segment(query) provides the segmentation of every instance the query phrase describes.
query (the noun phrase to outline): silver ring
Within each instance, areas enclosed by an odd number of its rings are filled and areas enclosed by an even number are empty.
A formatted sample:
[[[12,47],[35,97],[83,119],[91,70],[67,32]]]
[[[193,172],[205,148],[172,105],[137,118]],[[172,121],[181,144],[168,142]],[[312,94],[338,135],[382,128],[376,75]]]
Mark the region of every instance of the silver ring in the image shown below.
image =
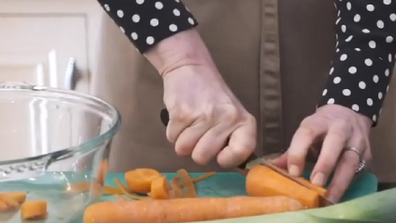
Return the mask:
[[[364,169],[366,164],[365,160],[362,159],[362,155],[360,151],[357,148],[353,147],[348,147],[344,149],[344,152],[349,151],[353,152],[357,154],[359,158],[359,163],[357,168],[355,172],[355,175],[357,175],[363,172]]]

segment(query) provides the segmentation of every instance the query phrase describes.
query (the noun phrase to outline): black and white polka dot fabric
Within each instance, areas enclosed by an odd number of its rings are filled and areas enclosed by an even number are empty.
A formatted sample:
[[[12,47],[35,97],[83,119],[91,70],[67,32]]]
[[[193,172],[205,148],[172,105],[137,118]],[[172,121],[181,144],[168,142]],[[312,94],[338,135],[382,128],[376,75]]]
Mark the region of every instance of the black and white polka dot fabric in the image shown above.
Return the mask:
[[[329,73],[330,75],[318,106],[322,106],[328,104],[337,104],[347,107],[372,119],[374,127],[376,125],[379,117],[381,108],[386,94],[388,90],[394,66],[396,47],[396,0],[335,0],[335,5],[338,13],[336,22],[337,36],[336,54]]]
[[[112,19],[119,27],[122,32],[128,37],[138,50],[139,52],[143,53],[162,40],[179,32],[184,31],[197,26],[197,22],[192,15],[180,0],[97,0]]]

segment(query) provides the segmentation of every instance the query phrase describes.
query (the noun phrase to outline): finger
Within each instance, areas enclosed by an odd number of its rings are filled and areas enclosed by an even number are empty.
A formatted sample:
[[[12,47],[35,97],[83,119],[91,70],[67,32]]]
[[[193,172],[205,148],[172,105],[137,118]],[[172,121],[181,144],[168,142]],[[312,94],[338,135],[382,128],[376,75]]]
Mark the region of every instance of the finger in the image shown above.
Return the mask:
[[[297,177],[301,175],[303,170],[304,170],[305,160],[310,147],[318,137],[325,133],[327,125],[324,124],[318,125],[311,124],[301,125],[300,127],[293,136],[292,141],[287,153],[288,154],[287,163],[288,170],[290,174]]]
[[[336,165],[340,155],[345,147],[347,140],[351,135],[351,129],[350,125],[343,123],[338,123],[331,125],[329,130],[323,142],[321,151],[317,162],[312,172],[311,177],[311,182],[318,186],[324,186],[326,183],[329,176],[334,169]]]
[[[196,144],[192,153],[192,159],[197,163],[202,165],[206,164],[222,150],[228,143],[228,138],[233,131],[229,125],[220,124],[215,126],[210,129],[200,138]]]
[[[238,128],[231,134],[229,144],[217,155],[217,161],[223,168],[227,168],[240,165],[242,163],[252,154],[255,149],[256,145],[256,121],[252,121],[247,124],[243,125]]]
[[[174,143],[175,143],[180,134],[188,127],[193,124],[195,119],[191,118],[180,117],[176,118],[170,118],[166,131],[166,135],[169,142]]]
[[[270,160],[270,162],[280,168],[286,169],[287,167],[287,159],[288,155],[287,152],[278,157],[272,160]]]
[[[346,150],[342,155],[335,172],[332,180],[329,186],[328,191],[328,198],[332,201],[336,203],[340,200],[355,176],[355,173],[360,161],[359,156],[355,152]],[[351,145],[356,145],[355,148],[359,149],[364,150],[365,144],[358,143]]]
[[[198,122],[198,123],[189,127],[188,127],[181,132],[177,139],[175,143],[175,149],[176,153],[180,156],[190,156],[193,152],[194,149],[196,145],[200,139],[210,128],[210,124],[206,122]]]

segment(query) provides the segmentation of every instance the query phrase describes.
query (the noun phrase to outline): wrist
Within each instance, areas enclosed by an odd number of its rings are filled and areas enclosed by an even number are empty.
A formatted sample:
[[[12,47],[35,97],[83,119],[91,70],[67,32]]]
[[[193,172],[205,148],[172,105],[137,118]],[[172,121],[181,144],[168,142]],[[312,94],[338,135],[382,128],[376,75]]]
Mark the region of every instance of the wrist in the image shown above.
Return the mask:
[[[168,38],[161,41],[154,47],[145,53],[144,55],[157,70],[161,76],[183,66],[200,65],[204,65],[206,64],[213,65],[211,57],[204,43],[198,33],[195,29],[191,29],[176,34]]]

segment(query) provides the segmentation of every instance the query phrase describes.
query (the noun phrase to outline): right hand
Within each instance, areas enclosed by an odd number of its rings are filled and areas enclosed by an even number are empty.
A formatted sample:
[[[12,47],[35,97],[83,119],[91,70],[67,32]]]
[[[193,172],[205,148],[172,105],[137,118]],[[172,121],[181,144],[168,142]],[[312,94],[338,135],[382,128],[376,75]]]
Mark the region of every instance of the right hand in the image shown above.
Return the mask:
[[[166,69],[158,69],[162,75],[164,83],[164,101],[169,113],[170,120],[167,129],[167,137],[169,141],[175,144],[175,150],[178,155],[183,156],[191,156],[195,162],[202,165],[207,163],[216,156],[217,161],[222,167],[227,168],[234,167],[244,162],[254,150],[256,146],[256,122],[254,117],[248,113],[241,103],[233,94],[219,73],[206,50],[206,48],[196,35],[192,34],[187,40],[187,44],[194,45],[193,56],[186,59],[180,58],[164,65],[156,67],[166,67]],[[180,46],[184,42],[179,40],[176,45]],[[168,52],[163,55],[172,55],[176,55]]]

